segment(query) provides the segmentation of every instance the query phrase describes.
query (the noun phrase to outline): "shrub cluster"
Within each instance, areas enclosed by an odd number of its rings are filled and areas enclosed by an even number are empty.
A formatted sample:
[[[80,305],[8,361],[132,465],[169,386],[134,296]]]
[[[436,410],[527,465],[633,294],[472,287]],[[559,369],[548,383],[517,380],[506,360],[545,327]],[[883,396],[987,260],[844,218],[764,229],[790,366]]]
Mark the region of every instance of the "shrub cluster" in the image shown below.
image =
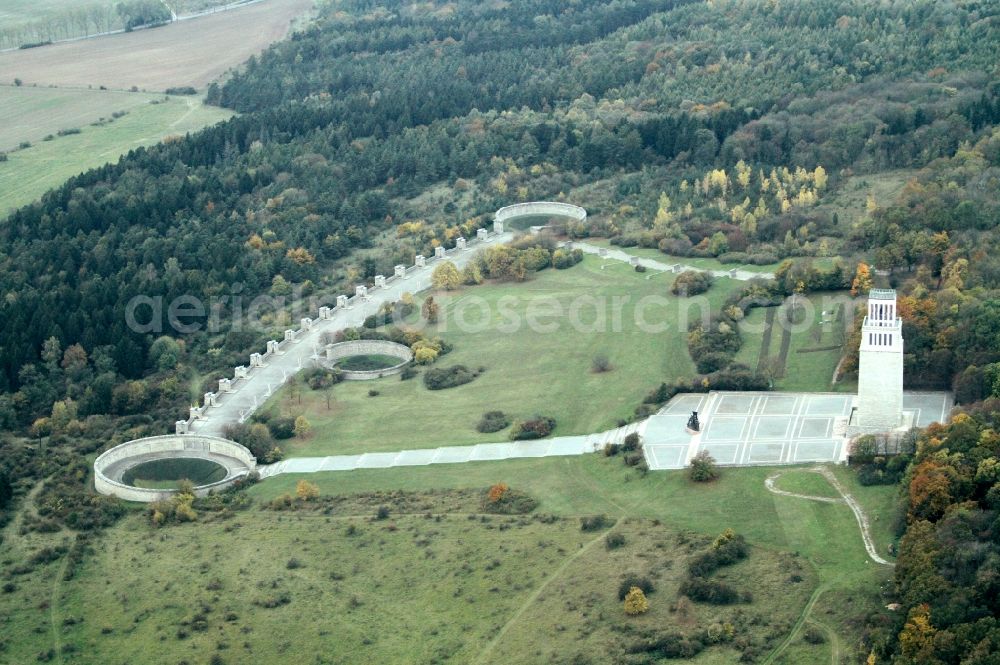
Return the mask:
[[[377,314],[371,315],[365,318],[362,327],[368,329],[373,329],[381,327],[395,321],[401,321],[412,315],[416,310],[416,305],[411,299],[408,301],[396,301],[383,303],[380,308]]]
[[[735,533],[732,529],[726,529],[712,544],[707,551],[694,558],[688,565],[688,576],[679,589],[679,593],[696,601],[719,605],[736,603],[742,600],[749,601],[749,595],[742,595],[731,586],[708,577],[721,567],[728,566],[746,558],[749,553],[749,548],[743,536]]]
[[[552,264],[555,269],[566,269],[571,267],[583,260],[583,252],[579,249],[568,250],[562,249],[558,249],[553,252],[552,259]]]
[[[503,411],[490,411],[483,414],[476,428],[480,433],[490,433],[500,431],[510,425],[510,419]]]
[[[641,441],[638,433],[632,432],[626,436],[621,444],[609,443],[605,444],[603,451],[606,456],[611,457],[622,453],[623,462],[627,466],[636,467],[644,473],[649,470],[641,449]]]
[[[740,594],[732,586],[716,580],[698,577],[692,577],[685,580],[680,587],[678,592],[696,601],[719,605],[736,604],[740,599]]]
[[[198,514],[193,508],[194,497],[193,487],[189,481],[180,481],[178,492],[169,499],[157,501],[149,504],[148,512],[151,523],[155,526],[162,526],[168,523],[177,522],[191,522],[197,520]]]
[[[249,449],[259,461],[263,461],[267,463],[272,463],[281,459],[284,452],[276,445],[275,437],[269,425],[270,420],[274,419],[269,412],[262,412],[254,418],[262,422],[244,423],[236,423],[225,426],[224,437],[241,444]]]
[[[339,370],[326,368],[318,366],[313,366],[303,371],[302,377],[306,384],[313,390],[319,390],[327,388],[339,383],[343,380],[343,375]]]
[[[617,549],[624,546],[627,542],[626,538],[623,534],[615,532],[616,533],[609,533],[605,538],[605,543],[606,549],[611,550]]]
[[[718,470],[716,466],[716,461],[707,450],[702,450],[693,457],[689,469],[689,478],[696,482],[709,482],[718,478],[719,474]]]
[[[687,635],[671,631],[661,632],[637,641],[627,646],[625,651],[629,654],[642,654],[655,660],[666,659],[690,659],[696,656],[707,647],[732,641],[735,632],[733,624],[728,623],[714,623],[706,628]],[[636,661],[637,662],[654,662],[649,660]]]
[[[627,573],[622,579],[619,585],[618,592],[618,601],[624,600],[627,594],[632,587],[638,587],[647,595],[655,591],[655,587],[652,581],[646,576],[633,573]]]
[[[484,492],[481,505],[483,512],[494,514],[526,514],[532,512],[538,505],[538,501],[523,491],[513,489],[504,483],[497,483],[489,488]]]
[[[686,270],[678,275],[675,279],[670,289],[672,294],[686,297],[700,294],[705,292],[710,288],[714,281],[713,275],[708,272],[693,270]]]
[[[556,422],[554,418],[546,416],[537,416],[528,420],[516,422],[511,430],[510,437],[511,440],[529,440],[543,438],[550,435],[556,426]]]
[[[611,522],[606,515],[600,514],[602,515],[590,516],[585,516],[580,518],[581,524],[581,531],[590,532],[602,530],[610,526]]]
[[[713,390],[730,390],[743,391],[768,390],[769,384],[765,377],[756,374],[746,365],[735,363],[723,369],[706,375],[686,380],[681,379],[670,383],[662,383],[645,397],[642,403],[636,409],[636,418],[643,418],[652,414],[663,404],[677,394],[682,392],[703,393]]]
[[[605,353],[599,353],[592,359],[591,370],[594,373],[602,373],[610,371],[613,368],[609,358]]]
[[[454,387],[468,383],[478,377],[482,370],[472,370],[464,365],[456,365],[446,368],[433,368],[429,369],[424,373],[423,378],[425,386],[430,390],[440,390]]]
[[[867,435],[859,437],[853,444],[849,458],[850,464],[857,469],[859,483],[863,485],[893,485],[901,481],[916,449],[917,432],[915,430],[895,439],[882,436]]]

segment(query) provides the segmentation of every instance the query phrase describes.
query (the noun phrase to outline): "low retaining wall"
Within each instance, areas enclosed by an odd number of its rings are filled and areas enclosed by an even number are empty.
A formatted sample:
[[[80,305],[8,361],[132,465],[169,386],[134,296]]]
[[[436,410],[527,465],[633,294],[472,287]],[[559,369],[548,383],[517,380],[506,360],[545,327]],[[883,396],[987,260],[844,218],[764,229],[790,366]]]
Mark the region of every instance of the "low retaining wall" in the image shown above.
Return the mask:
[[[386,340],[354,340],[326,345],[326,363],[332,367],[337,361],[348,357],[368,355],[384,355],[398,358],[402,361],[395,366],[383,369],[362,371],[341,370],[344,380],[369,380],[399,374],[413,359],[414,354],[410,348],[404,345]]]
[[[164,457],[187,457],[205,459],[217,462],[227,469],[227,476],[222,480],[195,488],[195,495],[200,497],[225,488],[248,475],[256,469],[256,459],[247,448],[230,440],[208,436],[191,434],[157,436],[134,440],[116,446],[98,456],[94,462],[95,478],[95,488],[99,493],[137,502],[149,502],[170,498],[177,490],[151,489],[134,487],[121,482],[120,477],[130,466],[122,464],[111,477],[105,473],[117,463],[140,456],[153,456],[162,453]]]

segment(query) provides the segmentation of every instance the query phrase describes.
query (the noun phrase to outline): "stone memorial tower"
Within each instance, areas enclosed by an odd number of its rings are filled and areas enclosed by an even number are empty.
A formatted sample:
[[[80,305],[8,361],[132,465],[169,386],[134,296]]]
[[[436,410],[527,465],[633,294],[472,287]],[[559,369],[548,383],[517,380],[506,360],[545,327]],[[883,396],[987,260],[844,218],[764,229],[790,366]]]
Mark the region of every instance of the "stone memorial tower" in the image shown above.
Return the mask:
[[[903,406],[903,356],[904,348],[901,319],[897,315],[895,289],[873,289],[869,292],[867,315],[863,321],[859,360],[859,375],[857,413],[857,426],[860,430],[870,432],[889,431],[901,425]]]

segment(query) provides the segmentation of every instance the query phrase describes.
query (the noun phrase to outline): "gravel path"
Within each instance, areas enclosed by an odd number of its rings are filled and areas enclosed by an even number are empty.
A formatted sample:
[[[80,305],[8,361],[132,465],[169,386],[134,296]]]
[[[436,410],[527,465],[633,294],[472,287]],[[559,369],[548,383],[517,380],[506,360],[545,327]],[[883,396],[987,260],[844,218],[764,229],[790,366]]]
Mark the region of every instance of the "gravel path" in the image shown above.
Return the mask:
[[[841,496],[840,498],[821,497],[789,492],[778,489],[774,483],[781,473],[772,474],[765,481],[766,488],[774,494],[791,497],[828,503],[845,503],[853,512],[860,529],[866,551],[871,559],[877,563],[888,566],[894,566],[894,563],[885,559],[879,555],[871,533],[869,519],[856,499],[848,493],[832,471],[825,467],[815,467],[807,470],[821,475],[833,486]]]
[[[773,279],[774,273],[741,270],[735,266],[732,270],[705,270],[692,265],[680,264],[671,264],[652,259],[638,258],[638,264],[647,268],[667,272],[675,272],[675,266],[679,266],[678,272],[689,270],[704,272],[709,272],[716,277],[725,277],[743,281],[748,281],[756,278]],[[585,242],[572,241],[573,249],[580,248],[584,253],[600,255],[603,250],[605,254],[601,257],[629,263],[635,257],[623,251],[612,248],[599,247]]]

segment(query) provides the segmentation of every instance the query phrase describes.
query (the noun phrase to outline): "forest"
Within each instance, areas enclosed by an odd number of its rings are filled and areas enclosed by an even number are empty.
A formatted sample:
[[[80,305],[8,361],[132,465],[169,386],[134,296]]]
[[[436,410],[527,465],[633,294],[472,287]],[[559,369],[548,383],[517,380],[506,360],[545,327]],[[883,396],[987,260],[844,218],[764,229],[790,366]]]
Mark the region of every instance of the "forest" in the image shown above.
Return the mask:
[[[85,493],[77,456],[132,437],[162,433],[222,369],[238,365],[289,317],[279,306],[265,311],[263,330],[239,329],[222,303],[222,330],[185,335],[135,332],[126,325],[125,308],[136,295],[215,297],[299,293],[332,300],[347,288],[484,227],[498,206],[533,199],[571,200],[588,208],[588,224],[567,228],[571,237],[604,236],[616,245],[650,247],[671,256],[710,257],[732,264],[784,264],[766,297],[806,290],[838,290],[875,283],[900,289],[908,388],[952,389],[968,415],[923,436],[904,482],[910,489],[897,582],[904,607],[899,617],[873,616],[868,643],[879,662],[985,663],[991,642],[996,651],[995,536],[998,449],[992,441],[1000,389],[1000,201],[1000,81],[995,49],[1000,40],[1000,7],[992,3],[724,0],[519,1],[503,6],[464,0],[444,4],[345,0],[208,90],[208,102],[241,112],[220,125],[132,152],[118,162],[81,174],[0,222],[0,497],[65,467],[44,493],[72,497],[52,504],[47,520],[97,525],[117,518],[117,508]],[[865,183],[872,191],[892,173],[906,180],[899,192],[849,210],[836,202],[846,183]],[[957,561],[956,541],[978,543],[969,559]],[[843,369],[856,370],[857,357],[849,351]],[[979,596],[958,597],[977,583]],[[447,203],[427,204],[430,191]]]

